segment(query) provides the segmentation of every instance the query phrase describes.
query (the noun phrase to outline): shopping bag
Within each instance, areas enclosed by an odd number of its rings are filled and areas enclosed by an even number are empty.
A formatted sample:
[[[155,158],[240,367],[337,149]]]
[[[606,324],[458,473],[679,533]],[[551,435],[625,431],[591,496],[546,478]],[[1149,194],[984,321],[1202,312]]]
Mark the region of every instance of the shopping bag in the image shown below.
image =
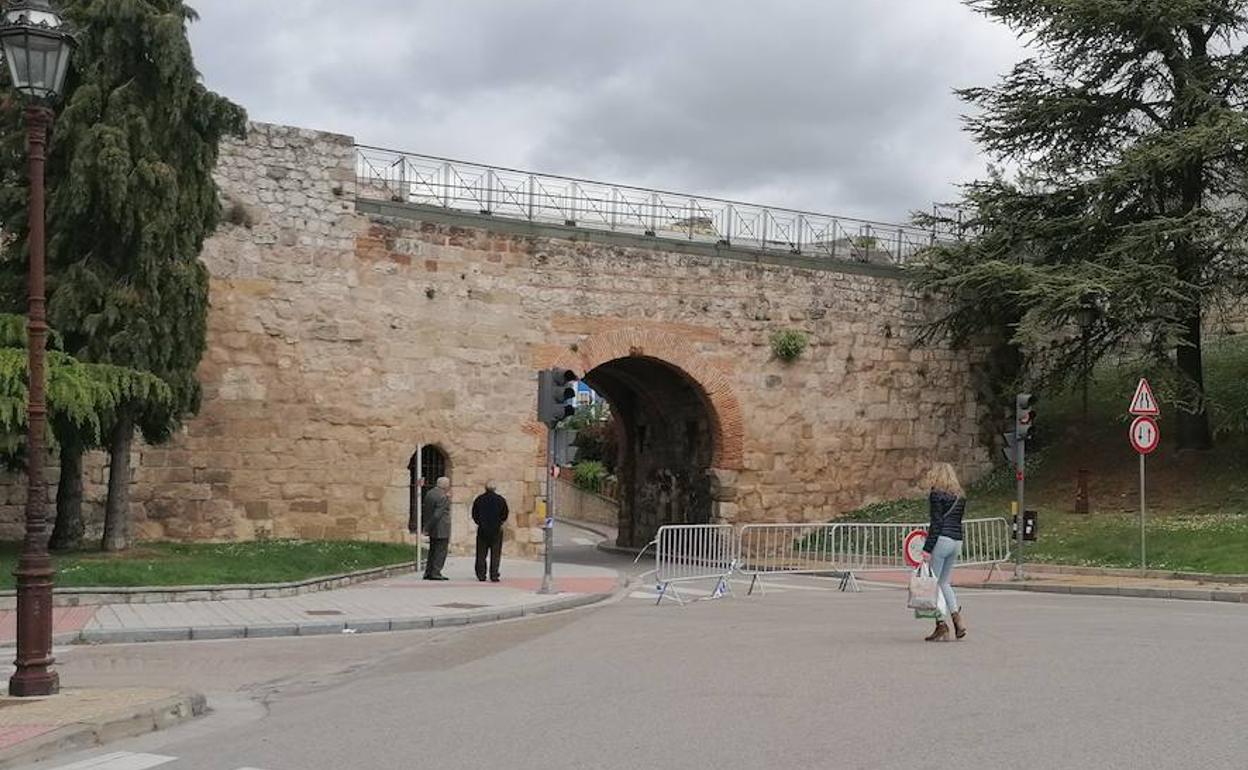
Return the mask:
[[[915,619],[939,620],[947,614],[947,604],[942,591],[938,590],[937,599],[937,608],[929,610],[914,610]]]
[[[936,577],[934,576],[928,563],[923,562],[910,577],[907,607],[917,610],[937,610],[940,594]]]

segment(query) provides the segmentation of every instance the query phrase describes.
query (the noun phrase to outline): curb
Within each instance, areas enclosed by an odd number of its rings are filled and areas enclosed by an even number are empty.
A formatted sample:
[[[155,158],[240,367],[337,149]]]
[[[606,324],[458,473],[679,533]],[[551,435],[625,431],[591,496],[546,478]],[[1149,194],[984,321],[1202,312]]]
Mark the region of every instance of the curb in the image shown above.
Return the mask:
[[[222,626],[174,627],[135,629],[85,629],[73,635],[69,642],[91,645],[263,638],[392,632],[481,624],[551,613],[590,605],[610,599],[615,593],[581,594],[539,603],[494,609],[482,609],[469,612],[431,616],[413,616],[371,620],[270,624],[253,624],[241,626]]]
[[[1071,595],[1085,595],[1220,602],[1229,603],[1248,603],[1248,591],[1232,591],[1197,588],[1173,588],[1122,586],[1096,586],[1022,582],[1024,583],[985,583],[966,587],[979,589],[1017,591]]]
[[[8,768],[49,758],[57,754],[88,749],[126,738],[130,738],[168,728],[202,715],[206,712],[206,699],[201,693],[187,692],[126,712],[119,712],[94,721],[71,724],[0,751],[0,768]]]
[[[53,607],[97,606],[108,604],[133,604],[275,598],[281,598],[345,587],[359,583],[414,572],[415,563],[403,563],[363,570],[284,583],[188,586],[169,586],[56,588],[53,594]],[[0,610],[13,610],[16,606],[16,592],[12,590],[0,591]]]
[[[1085,567],[1043,563],[1024,563],[1024,570],[1042,574],[1078,575],[1114,577],[1125,577],[1154,579],[1181,580],[1209,583],[1238,584],[1248,584],[1248,574],[1221,574],[1159,570],[1147,570],[1142,573],[1139,569]]]

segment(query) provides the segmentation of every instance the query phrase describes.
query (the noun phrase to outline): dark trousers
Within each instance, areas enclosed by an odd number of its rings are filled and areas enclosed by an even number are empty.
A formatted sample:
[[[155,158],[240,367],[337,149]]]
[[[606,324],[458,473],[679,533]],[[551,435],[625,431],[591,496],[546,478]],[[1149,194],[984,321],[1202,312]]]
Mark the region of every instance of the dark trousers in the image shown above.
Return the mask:
[[[487,575],[486,570],[487,552],[489,556],[489,577],[495,580],[499,578],[503,532],[501,528],[491,532],[479,528],[477,532],[476,545],[475,570],[479,580],[485,580]]]
[[[441,576],[446,560],[449,548],[449,538],[429,538],[429,551],[425,571],[425,577],[434,577]]]

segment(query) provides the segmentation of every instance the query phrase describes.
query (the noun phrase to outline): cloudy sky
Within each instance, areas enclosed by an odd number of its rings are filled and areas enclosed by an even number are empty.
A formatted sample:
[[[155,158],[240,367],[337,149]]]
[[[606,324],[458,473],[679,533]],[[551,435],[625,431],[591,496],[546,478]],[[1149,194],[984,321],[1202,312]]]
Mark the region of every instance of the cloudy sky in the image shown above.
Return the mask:
[[[1010,31],[989,24],[954,0],[508,0],[191,0],[202,17],[190,30],[198,64],[208,85],[247,107],[253,119],[347,133],[361,143],[485,163],[888,221],[902,221],[911,210],[954,198],[954,184],[982,175],[986,163],[962,132],[953,87],[990,83],[1024,53]]]

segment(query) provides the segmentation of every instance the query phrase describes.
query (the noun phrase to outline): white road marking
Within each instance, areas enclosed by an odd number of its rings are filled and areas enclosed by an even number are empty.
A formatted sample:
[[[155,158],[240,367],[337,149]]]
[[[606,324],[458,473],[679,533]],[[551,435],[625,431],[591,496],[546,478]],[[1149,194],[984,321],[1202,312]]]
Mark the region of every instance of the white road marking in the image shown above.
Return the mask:
[[[114,752],[69,765],[63,766],[56,770],[145,770],[175,761],[175,757],[127,752]]]
[[[572,538],[572,542],[577,545],[584,546],[592,546],[597,543],[593,540],[588,538],[578,537]]]

